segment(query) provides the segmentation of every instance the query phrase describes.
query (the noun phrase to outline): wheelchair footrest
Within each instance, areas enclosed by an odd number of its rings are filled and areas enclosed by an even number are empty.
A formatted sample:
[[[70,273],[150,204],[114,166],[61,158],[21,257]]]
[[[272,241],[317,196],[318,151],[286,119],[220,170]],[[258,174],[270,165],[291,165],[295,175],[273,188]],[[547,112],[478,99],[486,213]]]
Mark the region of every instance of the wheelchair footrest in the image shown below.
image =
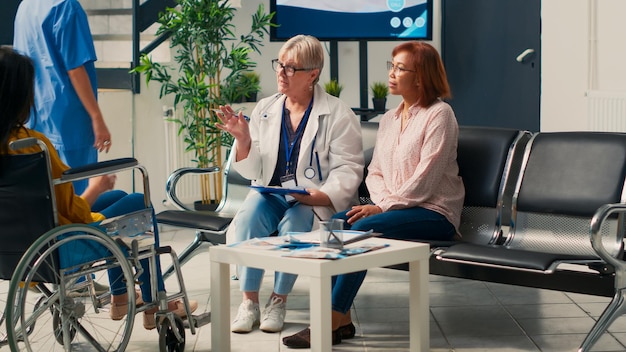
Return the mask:
[[[198,315],[192,315],[189,319],[189,317],[183,321],[185,328],[188,329],[191,327],[191,323],[196,328],[206,325],[211,322],[211,312],[205,312],[205,313]]]
[[[153,246],[155,242],[154,235],[152,232],[145,232],[145,233],[131,237],[123,236],[113,236],[114,241],[123,247],[127,249],[131,249],[133,244],[133,240],[137,242],[137,246],[139,249]]]

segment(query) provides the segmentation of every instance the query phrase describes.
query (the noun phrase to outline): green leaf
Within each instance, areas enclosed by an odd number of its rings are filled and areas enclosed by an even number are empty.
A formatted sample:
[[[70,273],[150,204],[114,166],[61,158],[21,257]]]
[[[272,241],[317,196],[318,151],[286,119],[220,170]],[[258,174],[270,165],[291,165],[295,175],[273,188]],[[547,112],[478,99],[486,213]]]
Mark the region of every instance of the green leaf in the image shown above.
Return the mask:
[[[216,154],[206,154],[206,148],[223,146],[232,147],[233,137],[215,127],[216,119],[210,108],[229,103],[240,97],[245,96],[260,89],[259,78],[252,78],[252,70],[258,64],[249,57],[254,52],[260,55],[264,38],[268,35],[274,13],[266,13],[264,5],[260,4],[251,17],[252,21],[249,32],[237,37],[233,21],[237,11],[228,0],[177,0],[178,7],[166,9],[159,17],[157,34],[170,33],[169,41],[174,53],[172,64],[155,63],[149,55],[142,55],[139,65],[133,68],[131,72],[145,75],[146,83],[153,82],[160,84],[160,97],[173,96],[175,107],[184,109],[182,113],[167,119],[178,124],[179,134],[183,136],[186,150],[194,153],[194,160],[199,164],[211,162],[217,165],[223,164]]]

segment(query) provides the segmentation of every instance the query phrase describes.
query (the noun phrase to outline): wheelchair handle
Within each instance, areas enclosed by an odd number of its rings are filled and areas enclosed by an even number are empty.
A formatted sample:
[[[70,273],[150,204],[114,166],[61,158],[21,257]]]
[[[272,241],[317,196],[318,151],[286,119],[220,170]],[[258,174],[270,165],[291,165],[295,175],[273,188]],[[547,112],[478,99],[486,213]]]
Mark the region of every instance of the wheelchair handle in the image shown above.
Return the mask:
[[[9,144],[9,147],[14,151],[16,151],[20,149],[31,147],[38,144],[38,139],[34,137],[27,137],[29,138],[25,138],[13,141]]]

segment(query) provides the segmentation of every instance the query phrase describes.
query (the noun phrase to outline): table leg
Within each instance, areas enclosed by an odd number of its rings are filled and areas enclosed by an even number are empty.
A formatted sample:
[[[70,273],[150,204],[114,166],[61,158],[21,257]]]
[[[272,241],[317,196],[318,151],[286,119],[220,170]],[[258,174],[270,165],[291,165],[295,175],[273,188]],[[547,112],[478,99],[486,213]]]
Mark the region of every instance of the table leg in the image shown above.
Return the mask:
[[[310,315],[311,337],[311,352],[331,351],[332,347],[331,326],[331,277],[311,277],[310,282]]]
[[[410,262],[409,267],[410,290],[409,299],[410,323],[410,352],[424,352],[429,351],[430,347],[429,304],[429,263],[428,258],[422,260]]]
[[[211,351],[231,351],[230,340],[230,287],[229,283],[230,265],[225,263],[220,263],[211,261],[211,320],[212,324],[211,331]]]

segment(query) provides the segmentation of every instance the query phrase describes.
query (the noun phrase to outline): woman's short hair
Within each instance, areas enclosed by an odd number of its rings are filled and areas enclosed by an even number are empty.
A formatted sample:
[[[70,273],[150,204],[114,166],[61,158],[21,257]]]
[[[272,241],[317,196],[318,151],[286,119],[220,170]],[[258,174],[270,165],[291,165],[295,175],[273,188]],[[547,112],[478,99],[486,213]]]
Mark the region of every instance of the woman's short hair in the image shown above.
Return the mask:
[[[297,61],[301,68],[312,69],[319,69],[319,73],[313,83],[314,85],[319,81],[319,77],[324,64],[324,53],[323,46],[317,38],[309,35],[296,35],[288,40],[281,48],[278,54],[280,58],[287,53],[291,54]]]
[[[18,53],[8,46],[0,46],[0,152],[5,152],[7,148],[8,139],[14,129],[22,127],[26,122],[30,115],[30,110],[34,102],[34,86],[35,70],[31,59]]]
[[[438,98],[450,98],[451,94],[444,65],[439,54],[435,48],[428,43],[417,41],[411,41],[400,44],[393,49],[391,57],[395,57],[399,52],[407,52],[413,62],[407,63],[408,68],[416,71],[419,85],[419,105],[425,107],[430,105]]]

